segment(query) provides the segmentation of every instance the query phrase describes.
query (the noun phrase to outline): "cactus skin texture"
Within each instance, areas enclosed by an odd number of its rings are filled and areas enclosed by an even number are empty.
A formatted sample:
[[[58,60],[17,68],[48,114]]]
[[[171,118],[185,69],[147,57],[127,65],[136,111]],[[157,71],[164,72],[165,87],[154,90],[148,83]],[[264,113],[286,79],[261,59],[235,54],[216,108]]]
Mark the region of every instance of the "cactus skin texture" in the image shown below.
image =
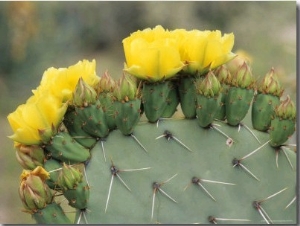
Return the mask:
[[[183,75],[181,78],[181,81],[178,86],[179,95],[180,99],[180,103],[184,116],[189,119],[192,119],[196,117],[196,99],[191,97],[195,97],[196,94],[195,81],[196,78],[192,76],[187,76]]]
[[[109,129],[106,122],[104,113],[99,100],[97,100],[95,104],[90,105],[87,107],[75,107],[75,110],[78,116],[81,120],[82,127],[84,131],[91,135],[91,136],[99,138],[103,138],[107,136],[109,132]]]
[[[252,105],[252,122],[253,128],[254,128],[261,131],[266,131],[269,129],[271,122],[271,117],[274,117],[274,111],[276,106],[279,105],[280,101],[279,97],[273,95],[267,94],[260,94],[262,93],[258,94],[254,97],[254,102]]]
[[[177,82],[173,82],[169,84],[171,86],[169,94],[167,100],[166,99],[167,104],[164,110],[164,111],[161,116],[163,118],[168,118],[172,117],[175,112],[176,112],[178,104],[179,104],[179,94],[177,86]]]
[[[142,91],[142,102],[143,100],[145,114],[149,121],[149,122],[153,123],[157,121],[162,115],[168,103],[167,100],[171,87],[170,82],[165,82],[163,83],[144,83]]]
[[[271,140],[270,144],[274,147],[278,147],[284,144],[288,139],[295,131],[296,109],[294,105],[289,96],[287,96],[287,98],[280,103],[275,110],[275,117],[271,120],[270,135]]]
[[[114,113],[115,111],[113,100],[113,96],[111,93],[107,92],[103,92],[99,94],[99,97],[98,97],[102,106],[103,111],[105,115],[105,119],[108,127],[110,130],[116,129],[115,117],[116,117]]]
[[[90,157],[90,153],[88,149],[82,146],[78,143],[66,132],[58,132],[45,147],[46,151],[48,151],[48,155],[58,160],[63,161],[69,164],[77,163],[87,161]]]
[[[246,115],[249,109],[250,108],[254,93],[254,90],[250,89],[246,89],[238,87],[231,87],[229,90],[228,95],[226,101],[226,117],[229,124],[233,126],[237,126]]]
[[[70,224],[72,223],[68,217],[65,214],[63,210],[60,205],[56,203],[54,203],[47,205],[45,208],[41,209],[40,209],[35,213],[33,214],[33,218],[40,224],[46,224],[50,222],[52,223],[50,224]]]
[[[141,101],[138,99],[134,100],[131,100],[127,102],[123,102],[117,101],[114,104],[116,111],[116,124],[118,129],[121,130],[124,135],[130,135],[133,131],[134,128],[139,121],[140,119],[140,109]]]
[[[274,223],[282,223],[295,224],[297,215],[295,203],[285,209],[286,205],[295,197],[296,175],[296,153],[290,150],[286,152],[294,168],[292,169],[285,155],[281,152],[279,153],[277,169],[275,158],[275,149],[269,145],[265,145],[258,151],[241,161],[242,165],[252,172],[259,180],[255,179],[241,167],[234,167],[232,162],[234,158],[240,159],[261,146],[249,133],[246,129],[242,129],[238,132],[237,128],[220,123],[222,131],[234,140],[232,147],[226,144],[227,138],[215,130],[201,128],[195,120],[175,119],[161,120],[158,126],[148,123],[139,123],[135,128],[135,133],[139,135],[141,141],[148,149],[148,153],[143,152],[133,140],[125,136],[118,130],[111,132],[104,145],[115,166],[119,169],[119,175],[131,191],[127,189],[117,176],[113,176],[110,169],[112,162],[104,162],[100,144],[96,145],[92,151],[92,158],[86,167],[87,177],[90,184],[90,197],[87,207],[90,211],[85,212],[88,223],[181,223],[187,224],[192,223],[209,224],[208,217],[235,219],[246,219],[250,221],[216,221],[220,223],[241,223],[262,224],[266,223],[258,211],[252,205],[253,201],[262,200],[275,193],[287,188],[279,194],[261,203],[261,207],[265,210]],[[157,190],[155,197],[153,219],[151,219],[153,196],[153,188],[151,184],[164,182],[176,174],[173,179],[161,185],[161,189],[177,202],[173,201]],[[215,201],[199,186],[190,182],[194,176],[203,179],[201,183],[213,197]],[[269,140],[269,134],[257,131],[253,131],[259,138],[262,144]],[[165,129],[173,134],[169,140],[163,137],[155,139],[165,133]],[[106,202],[112,177],[114,177],[106,212],[105,211]],[[204,180],[209,180],[231,183],[236,185],[217,184],[205,182]],[[126,169],[135,169],[150,167],[152,168],[146,170],[127,172]],[[180,141],[190,148],[192,152],[187,151],[176,139]],[[250,115],[244,121],[249,124]],[[75,222],[77,221],[80,212],[79,210]],[[82,216],[81,223],[86,223]]]
[[[62,164],[56,160],[52,158],[52,159],[47,160],[44,165],[44,167],[48,172],[52,172],[50,173],[50,177],[47,181],[46,179],[46,184],[52,189],[58,189],[59,187],[57,183],[57,182],[59,175],[59,170],[62,166]]]
[[[275,116],[275,111],[276,107],[280,104],[280,98],[284,90],[282,88],[278,80],[273,67],[265,76],[261,82],[257,86],[257,91],[259,93],[255,95],[254,100],[252,106],[252,124],[253,128],[262,131],[266,131],[270,128],[271,121]]]
[[[94,138],[82,129],[82,125],[79,119],[78,121],[77,118],[78,117],[76,112],[73,107],[69,107],[68,110],[65,115],[64,118],[63,122],[65,126],[68,130],[69,134],[73,137],[73,139],[77,141],[78,143],[87,148],[90,148],[95,145],[96,141],[96,138]]]

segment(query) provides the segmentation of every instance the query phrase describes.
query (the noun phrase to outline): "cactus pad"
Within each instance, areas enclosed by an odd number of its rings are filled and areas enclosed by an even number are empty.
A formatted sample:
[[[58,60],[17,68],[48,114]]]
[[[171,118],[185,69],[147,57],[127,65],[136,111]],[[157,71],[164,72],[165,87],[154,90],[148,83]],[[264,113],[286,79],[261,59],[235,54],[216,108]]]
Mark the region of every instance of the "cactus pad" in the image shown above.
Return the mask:
[[[269,145],[265,145],[258,151],[241,161],[242,167],[234,167],[232,162],[234,158],[240,159],[261,146],[254,138],[250,141],[249,131],[242,129],[239,133],[237,128],[221,124],[221,130],[234,140],[233,146],[227,145],[227,138],[213,129],[204,129],[198,126],[196,120],[171,119],[161,121],[157,129],[156,124],[140,123],[135,129],[135,133],[139,135],[141,141],[148,149],[148,153],[143,152],[134,141],[117,130],[112,132],[104,144],[108,155],[119,170],[118,174],[131,191],[130,192],[118,177],[111,175],[111,162],[104,162],[100,145],[96,145],[92,151],[92,159],[86,167],[87,177],[91,187],[90,198],[87,209],[92,210],[85,213],[88,223],[196,223],[209,223],[208,217],[235,219],[247,219],[250,224],[261,224],[266,223],[258,211],[251,205],[255,201],[263,199],[285,188],[283,192],[260,204],[274,223],[296,223],[296,210],[294,205],[285,211],[285,207],[295,195],[296,177],[296,171],[291,166],[283,153],[278,156],[279,168],[276,167],[275,150]],[[294,168],[296,165],[296,154],[290,150],[286,152]],[[261,142],[265,143],[269,138],[266,133],[255,131]],[[162,193],[159,189],[154,193],[153,182],[159,183]],[[199,178],[201,186],[192,182],[193,177]],[[254,178],[243,167],[247,169],[257,177],[259,181]],[[166,129],[170,132],[169,136],[163,136]],[[175,175],[176,175],[170,182],[162,183]],[[188,151],[182,144],[186,145],[192,152]],[[107,203],[109,188],[110,188],[110,197]],[[130,169],[142,169],[138,171],[130,171]],[[110,186],[112,176],[114,181]],[[83,217],[80,223],[85,223]],[[226,223],[234,223],[234,220],[230,221]],[[106,202],[108,207],[105,213]],[[153,207],[153,218],[151,218]]]

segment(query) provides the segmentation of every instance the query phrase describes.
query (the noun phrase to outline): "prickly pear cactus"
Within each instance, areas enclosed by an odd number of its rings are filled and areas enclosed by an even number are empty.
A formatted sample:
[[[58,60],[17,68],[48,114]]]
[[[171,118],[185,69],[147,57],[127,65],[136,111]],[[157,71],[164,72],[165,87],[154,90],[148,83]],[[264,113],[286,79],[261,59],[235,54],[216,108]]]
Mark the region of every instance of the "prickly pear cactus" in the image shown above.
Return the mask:
[[[296,194],[296,162],[295,153],[290,150],[280,151],[278,158],[278,168],[276,164],[276,150],[266,143],[269,138],[267,134],[255,131],[260,143],[243,126],[239,132],[237,127],[231,127],[222,123],[220,129],[233,139],[233,145],[228,144],[228,139],[212,128],[204,129],[198,126],[197,120],[175,119],[161,120],[157,128],[155,124],[141,123],[135,128],[135,134],[148,151],[146,152],[130,137],[123,136],[118,130],[112,132],[105,143],[106,154],[110,157],[110,161],[105,162],[101,151],[101,147],[98,143],[91,152],[93,157],[86,167],[87,177],[91,188],[89,204],[85,213],[88,223],[184,223],[209,223],[208,217],[232,219],[245,219],[236,222],[241,223],[261,224],[266,222],[257,209],[253,207],[253,202],[263,200],[274,193],[283,192],[259,204],[263,208],[274,223],[282,223],[286,222],[295,223],[296,219],[295,206],[284,209]],[[220,223],[235,223],[235,220],[221,221],[215,220]],[[80,223],[86,223],[83,217]],[[245,158],[251,151],[253,154]],[[240,160],[237,164],[235,159]],[[195,176],[198,180],[193,180]],[[258,148],[257,152],[253,153]]]
[[[107,72],[100,78],[95,74],[95,62],[82,61],[66,69],[50,69],[45,72],[40,85],[29,100],[7,117],[14,131],[11,137],[15,142],[18,160],[24,169],[21,175],[19,194],[25,210],[39,223],[59,224],[82,223],[137,223],[141,224],[162,223],[188,224],[192,223],[265,224],[295,224],[297,220],[296,205],[296,152],[288,142],[295,130],[296,109],[290,97],[282,98],[282,91],[273,68],[262,81],[255,82],[250,66],[244,63],[231,75],[225,64],[235,57],[231,50],[233,43],[233,34],[227,34],[222,37],[219,31],[209,32],[177,30],[167,31],[158,26],[153,29],[135,32],[123,40],[126,62],[123,76],[115,82]],[[76,213],[74,219],[67,216],[59,201],[59,196],[63,196]],[[206,51],[199,43],[206,43]],[[187,51],[180,55],[182,47]],[[148,42],[140,42],[147,37]]]

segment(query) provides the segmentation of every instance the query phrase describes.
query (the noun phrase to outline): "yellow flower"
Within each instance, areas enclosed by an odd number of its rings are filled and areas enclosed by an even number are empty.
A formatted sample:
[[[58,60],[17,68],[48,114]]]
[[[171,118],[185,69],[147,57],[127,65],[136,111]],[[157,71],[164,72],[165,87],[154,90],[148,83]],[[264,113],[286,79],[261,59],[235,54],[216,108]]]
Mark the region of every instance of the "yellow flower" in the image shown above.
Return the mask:
[[[150,29],[146,29],[142,31],[138,31],[132,34],[128,37],[123,40],[123,44],[126,61],[125,68],[124,70],[136,77],[141,79],[146,80],[153,82],[164,80],[173,77],[176,73],[182,69],[184,65],[180,58],[178,47],[176,40],[172,38],[169,31],[165,30],[160,26],[156,26],[153,30]]]
[[[78,63],[67,68],[59,68],[57,69],[52,67],[45,71],[42,78],[40,85],[37,90],[33,90],[33,94],[42,93],[48,93],[57,97],[63,102],[71,101],[73,97],[73,93],[78,82],[81,77],[89,85],[93,87],[99,82],[100,78],[96,74],[95,70],[96,68],[96,63],[94,59],[92,62],[86,61],[88,60],[84,60],[78,62]]]
[[[235,57],[235,54],[231,52],[234,42],[234,37],[233,33],[221,35],[221,32],[217,30],[215,31],[205,31],[193,30],[186,33],[186,38],[182,42],[184,49],[181,53],[181,59],[188,64],[184,70],[190,73],[197,73],[201,74],[205,73],[209,70],[215,69],[217,67],[229,61]]]
[[[28,145],[39,144],[48,142],[52,135],[55,134],[58,127],[62,120],[65,113],[67,109],[67,104],[62,104],[60,100],[49,94],[45,93],[44,95],[35,95],[30,97],[25,104],[20,105],[15,111],[9,114],[7,118],[12,129],[14,134],[8,137],[17,142]]]

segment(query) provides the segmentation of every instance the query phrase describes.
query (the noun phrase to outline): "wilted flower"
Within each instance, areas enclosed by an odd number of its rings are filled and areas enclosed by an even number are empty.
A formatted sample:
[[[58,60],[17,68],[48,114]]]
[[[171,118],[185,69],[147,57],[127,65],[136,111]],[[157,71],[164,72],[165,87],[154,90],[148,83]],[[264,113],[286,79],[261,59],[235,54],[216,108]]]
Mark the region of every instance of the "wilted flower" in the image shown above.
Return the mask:
[[[20,163],[23,168],[32,170],[36,168],[38,166],[42,166],[44,163],[44,157],[45,159],[44,151],[40,146],[36,145],[25,145],[17,143],[15,144],[16,150],[16,156],[19,163]]]
[[[22,201],[23,205],[27,211],[31,212],[35,212],[37,209],[41,209],[43,208],[48,204],[52,203],[53,197],[51,190],[45,182],[45,180],[49,178],[49,174],[45,169],[40,166],[37,166],[33,171],[27,170],[23,170],[23,171],[20,177],[21,180],[19,190],[19,194]]]

